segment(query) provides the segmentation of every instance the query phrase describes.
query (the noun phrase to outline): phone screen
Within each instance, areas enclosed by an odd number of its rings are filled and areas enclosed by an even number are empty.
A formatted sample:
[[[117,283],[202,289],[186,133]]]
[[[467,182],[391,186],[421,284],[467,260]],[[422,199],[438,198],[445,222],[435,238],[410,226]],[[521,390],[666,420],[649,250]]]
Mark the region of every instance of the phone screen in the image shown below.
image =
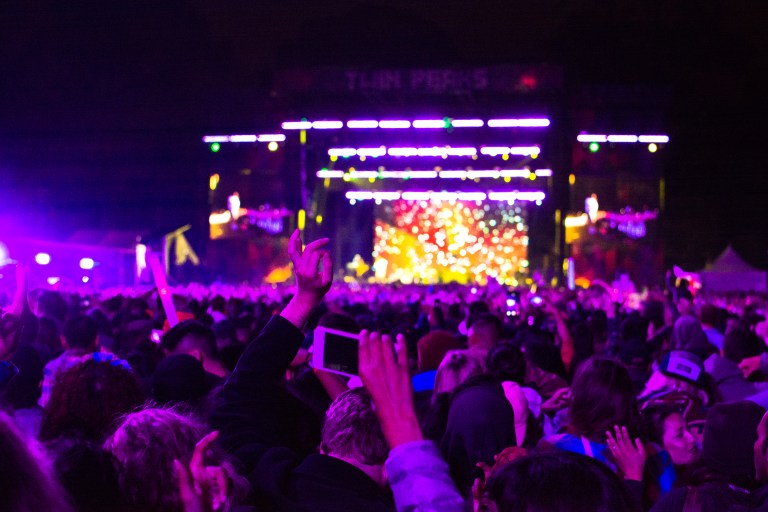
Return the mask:
[[[327,369],[336,371],[351,375],[359,375],[358,364],[358,339],[327,332],[325,334],[323,361],[323,367]]]

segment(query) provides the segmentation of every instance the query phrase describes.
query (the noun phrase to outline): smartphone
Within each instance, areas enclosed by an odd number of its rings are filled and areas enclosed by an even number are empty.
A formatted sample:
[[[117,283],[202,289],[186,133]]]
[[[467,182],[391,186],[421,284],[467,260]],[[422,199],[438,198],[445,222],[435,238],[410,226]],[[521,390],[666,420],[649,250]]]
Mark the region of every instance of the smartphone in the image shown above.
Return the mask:
[[[337,374],[354,377],[359,375],[358,343],[359,335],[323,327],[317,327],[314,331],[313,364],[315,368],[322,369]]]

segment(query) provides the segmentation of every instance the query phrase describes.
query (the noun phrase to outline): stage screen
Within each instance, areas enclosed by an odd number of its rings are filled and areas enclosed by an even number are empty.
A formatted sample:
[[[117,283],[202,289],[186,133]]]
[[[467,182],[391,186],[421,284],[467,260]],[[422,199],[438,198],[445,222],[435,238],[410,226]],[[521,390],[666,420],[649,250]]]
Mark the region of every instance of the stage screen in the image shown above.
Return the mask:
[[[444,283],[451,282],[484,284],[491,280],[515,286],[528,269],[528,233],[525,208],[523,204],[492,201],[414,201],[398,200],[379,204],[375,210],[374,257],[374,270],[377,281],[385,282],[422,283]]]

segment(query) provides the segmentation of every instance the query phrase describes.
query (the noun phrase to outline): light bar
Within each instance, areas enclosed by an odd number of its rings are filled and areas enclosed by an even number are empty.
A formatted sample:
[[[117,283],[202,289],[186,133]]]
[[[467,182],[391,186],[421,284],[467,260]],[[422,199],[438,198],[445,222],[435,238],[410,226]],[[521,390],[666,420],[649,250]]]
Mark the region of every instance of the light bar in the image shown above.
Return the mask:
[[[512,202],[517,200],[526,201],[541,201],[545,199],[545,193],[541,191],[525,191],[489,192],[486,196],[483,192],[411,191],[404,192],[392,191],[380,191],[376,192],[366,191],[349,191],[344,196],[349,200],[375,200],[380,201],[385,200],[428,201],[436,202],[445,201],[480,201],[488,199],[494,201],[503,201]]]
[[[390,156],[417,156],[418,152],[417,148],[413,147],[396,147],[387,149],[387,154]]]
[[[397,200],[401,198],[401,192],[373,192],[373,200]]]
[[[508,169],[500,171],[500,176],[503,178],[528,178],[531,172],[527,169]]]
[[[402,200],[413,201],[425,201],[430,199],[430,192],[403,192],[401,196]]]
[[[386,148],[383,146],[379,147],[369,148],[357,148],[357,156],[374,157],[378,157],[386,155]]]
[[[458,199],[464,201],[482,201],[486,199],[487,195],[482,192],[459,192],[458,195]]]
[[[438,177],[438,171],[381,171],[377,174],[379,178],[393,178],[406,179],[415,178],[419,179],[428,178],[426,179],[432,178],[433,179]]]
[[[282,129],[287,130],[307,130],[312,128],[312,123],[307,121],[299,121],[297,122],[283,122],[281,125]]]
[[[451,126],[456,128],[471,127],[480,127],[484,126],[484,121],[480,119],[455,119],[451,121]]]
[[[222,136],[216,135],[218,136],[204,136],[203,138],[203,142],[206,143],[219,143],[226,142],[230,141],[228,136]]]
[[[359,178],[363,179],[374,178],[378,177],[378,171],[351,171],[349,175],[353,178]]]
[[[609,135],[587,134],[582,133],[577,136],[577,142],[590,143],[594,142],[601,143],[607,142],[616,143],[659,143],[664,144],[669,142],[669,137],[665,135],[640,135],[639,137],[635,135],[625,135],[617,134]]]
[[[509,154],[511,148],[507,147],[482,147],[479,152],[484,155],[488,155],[493,156]]]
[[[448,170],[446,171],[440,171],[439,175],[441,179],[442,178],[450,179],[451,178],[463,179],[467,177],[468,171],[464,170]]]
[[[665,135],[640,135],[637,140],[641,143],[669,143],[669,137]]]
[[[343,127],[343,123],[340,121],[315,121],[310,124],[313,129],[339,129]]]
[[[357,155],[357,150],[354,148],[332,148],[328,150],[329,156],[344,157],[349,157]]]
[[[347,122],[347,127],[351,129],[360,129],[373,128],[377,128],[379,125],[378,121],[374,120],[351,120]]]
[[[489,192],[488,197],[490,200],[507,201],[523,200],[524,201],[540,201],[545,199],[545,193],[540,191],[536,192],[523,192],[515,191],[513,192]]]
[[[413,128],[429,128],[433,129],[437,128],[437,129],[446,127],[446,122],[443,120],[414,120],[412,123]]]
[[[262,134],[258,136],[258,142],[282,142],[286,140],[286,136],[283,134]]]
[[[538,146],[530,146],[528,147],[511,147],[509,153],[512,155],[518,155],[527,156],[536,154],[537,156],[541,151]]]
[[[367,191],[348,191],[345,195],[346,198],[350,200],[368,200],[373,199],[373,192]]]
[[[477,154],[477,149],[470,147],[464,147],[454,148],[448,147],[447,152],[448,156],[473,156]]]
[[[593,142],[602,143],[607,142],[608,137],[605,135],[598,135],[582,134],[577,135],[577,141],[585,143],[589,143]]]
[[[316,172],[316,176],[319,178],[343,178],[344,172],[340,170],[330,170],[324,169]]]
[[[282,142],[286,140],[286,136],[283,134],[264,134],[260,135],[250,134],[240,134],[236,135],[225,135],[203,136],[203,143],[224,143],[229,142],[233,143],[254,142]]]
[[[527,118],[523,119],[492,119],[487,122],[489,127],[548,127],[550,124],[550,120],[545,118]]]
[[[635,135],[608,135],[608,142],[615,143],[634,143],[638,142],[638,137]]]
[[[234,143],[243,142],[256,142],[258,139],[257,135],[232,135],[230,136],[229,137],[229,142],[236,142]]]
[[[404,120],[382,120],[378,123],[380,128],[385,129],[402,129],[411,127],[410,121]]]
[[[531,178],[532,174],[538,177],[549,177],[554,174],[551,169],[539,169],[533,172],[527,169],[488,169],[484,170],[462,169],[433,171],[425,170],[403,170],[393,171],[389,170],[375,171],[350,171],[349,176],[353,178],[402,179],[451,179],[472,179],[489,178],[493,179],[506,178]],[[323,169],[315,173],[318,178],[343,178],[346,172],[339,170],[333,170]]]

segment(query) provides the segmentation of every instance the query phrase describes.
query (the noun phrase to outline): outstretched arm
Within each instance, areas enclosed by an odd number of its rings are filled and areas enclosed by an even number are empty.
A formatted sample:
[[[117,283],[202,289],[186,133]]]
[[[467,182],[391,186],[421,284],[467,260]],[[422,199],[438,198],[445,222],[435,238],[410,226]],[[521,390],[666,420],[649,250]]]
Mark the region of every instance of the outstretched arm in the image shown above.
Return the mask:
[[[332,263],[326,247],[328,239],[317,240],[303,247],[297,230],[290,239],[289,254],[294,266],[297,289],[295,295],[280,315],[273,317],[256,339],[249,344],[224,386],[220,403],[211,416],[211,421],[221,432],[220,443],[232,452],[244,444],[255,443],[268,443],[280,438],[280,429],[270,411],[279,406],[275,401],[275,390],[297,352],[304,337],[301,329],[315,306],[319,304],[330,287],[332,276]]]
[[[401,511],[426,512],[438,511],[449,512],[460,512],[464,510],[464,502],[450,478],[447,465],[434,444],[424,440],[418,424],[413,401],[413,395],[407,361],[407,352],[404,339],[401,335],[397,337],[396,356],[390,337],[364,331],[360,334],[359,355],[360,377],[372,397],[381,426],[390,449],[386,467],[397,510]]]

